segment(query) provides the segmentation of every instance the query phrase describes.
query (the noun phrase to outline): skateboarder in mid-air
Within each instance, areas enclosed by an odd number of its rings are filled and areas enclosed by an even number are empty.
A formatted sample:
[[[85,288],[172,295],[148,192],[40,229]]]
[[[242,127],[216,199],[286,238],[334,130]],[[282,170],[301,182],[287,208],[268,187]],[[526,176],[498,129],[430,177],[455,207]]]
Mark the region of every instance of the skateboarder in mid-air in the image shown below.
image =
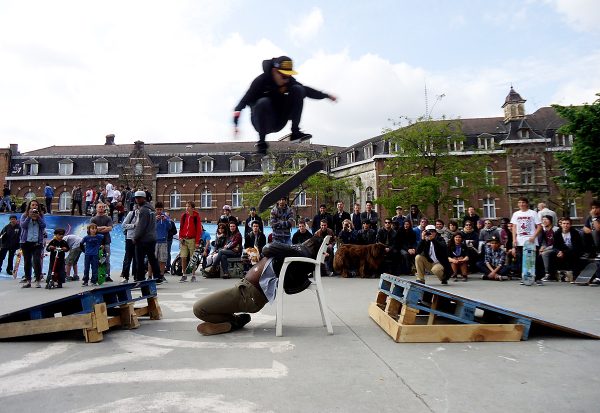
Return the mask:
[[[254,127],[259,134],[259,141],[256,145],[258,154],[265,155],[268,147],[265,139],[267,134],[282,130],[290,119],[292,123],[290,140],[299,142],[309,139],[313,136],[300,131],[299,125],[302,113],[304,98],[338,100],[335,96],[318,91],[300,83],[292,76],[298,74],[293,69],[292,59],[286,56],[282,56],[263,61],[263,73],[254,79],[249,89],[235,108],[233,117],[234,125],[234,135],[238,135],[238,124],[241,111],[247,106],[251,106],[251,121]]]

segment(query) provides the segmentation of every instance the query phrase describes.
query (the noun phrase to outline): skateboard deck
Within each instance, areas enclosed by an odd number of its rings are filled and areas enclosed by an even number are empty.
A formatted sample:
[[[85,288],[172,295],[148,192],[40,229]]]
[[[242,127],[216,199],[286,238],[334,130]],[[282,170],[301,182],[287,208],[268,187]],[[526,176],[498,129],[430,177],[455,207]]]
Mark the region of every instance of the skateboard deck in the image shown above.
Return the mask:
[[[17,277],[18,271],[20,264],[22,256],[22,251],[20,248],[16,253],[16,258],[15,263],[13,269],[13,274],[12,272],[13,279],[16,279]]]
[[[571,284],[582,285],[588,285],[597,277],[600,267],[600,262],[592,262],[588,264],[581,272],[577,278]]]
[[[523,244],[522,263],[522,280],[525,285],[531,285],[534,283],[535,279],[536,247],[534,243],[527,241]]]
[[[286,140],[295,143],[299,143],[304,142],[308,140],[312,139],[312,135],[308,134],[305,135],[305,138],[304,138],[300,140],[293,140],[295,141],[290,140],[290,139],[292,135],[293,134],[289,133],[280,138],[279,140],[281,141],[285,141]]]
[[[192,274],[195,272],[199,265],[201,261],[201,255],[203,254],[204,250],[204,242],[201,240],[199,245],[195,250],[189,262],[185,271],[185,274]]]
[[[259,213],[264,211],[276,203],[282,197],[287,197],[289,193],[299,186],[311,176],[324,169],[325,169],[325,163],[321,160],[316,160],[309,163],[300,170],[269,192],[264,195],[260,201],[257,209]]]
[[[102,285],[105,281],[106,277],[106,258],[102,249],[100,249],[98,254],[99,258],[98,265],[98,282],[97,280],[98,285]]]

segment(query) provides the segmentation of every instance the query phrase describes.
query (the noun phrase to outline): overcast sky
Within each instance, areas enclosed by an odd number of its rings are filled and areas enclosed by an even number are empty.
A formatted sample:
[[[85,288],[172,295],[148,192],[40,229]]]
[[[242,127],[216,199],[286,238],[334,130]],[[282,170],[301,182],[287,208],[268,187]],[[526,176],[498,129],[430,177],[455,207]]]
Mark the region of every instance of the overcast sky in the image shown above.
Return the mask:
[[[299,82],[338,96],[339,102],[306,100],[301,128],[314,135],[314,143],[346,146],[377,135],[402,115],[414,118],[425,113],[425,83],[427,87],[431,115],[467,118],[503,116],[501,106],[512,84],[525,100],[528,114],[553,103],[568,104],[592,103],[600,89],[600,2],[595,0],[367,1],[360,0],[304,1],[271,0],[159,1],[1,0],[0,11],[0,146],[18,142],[21,152],[53,145],[103,144],[105,134],[115,133],[117,143],[146,142],[199,142],[232,141],[231,112],[255,76],[261,72],[262,59],[285,54],[294,58]],[[247,109],[242,114],[241,137],[245,140],[256,140]],[[280,133],[268,136],[272,140],[289,132],[289,126]]]

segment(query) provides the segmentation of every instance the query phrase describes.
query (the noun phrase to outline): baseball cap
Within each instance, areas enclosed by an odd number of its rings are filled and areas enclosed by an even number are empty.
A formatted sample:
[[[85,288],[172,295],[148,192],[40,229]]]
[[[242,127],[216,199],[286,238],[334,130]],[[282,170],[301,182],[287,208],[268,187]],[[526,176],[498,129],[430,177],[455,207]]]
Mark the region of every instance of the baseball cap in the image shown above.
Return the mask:
[[[435,231],[437,232],[435,225],[427,225],[425,228],[426,231]]]
[[[293,62],[291,58],[287,56],[281,56],[274,59],[273,66],[281,73],[285,75],[289,75],[289,76],[298,74],[293,69]]]
[[[396,206],[395,210],[396,208],[396,210],[403,209],[402,206]]]
[[[222,208],[224,210],[231,210],[231,207],[229,205],[225,204]]]
[[[500,241],[498,237],[497,236],[493,236],[488,240],[488,244],[489,243],[495,242],[500,243]]]
[[[146,193],[143,191],[136,191],[134,195],[134,197],[144,197],[144,198],[146,197]]]

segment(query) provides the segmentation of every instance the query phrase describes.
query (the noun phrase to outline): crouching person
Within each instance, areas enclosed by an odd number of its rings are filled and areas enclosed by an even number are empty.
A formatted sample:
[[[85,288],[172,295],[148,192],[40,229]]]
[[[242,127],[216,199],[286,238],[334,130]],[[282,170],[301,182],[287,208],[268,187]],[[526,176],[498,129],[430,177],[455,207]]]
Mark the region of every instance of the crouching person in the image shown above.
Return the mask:
[[[204,335],[211,335],[225,333],[239,329],[248,323],[251,319],[250,313],[255,313],[259,311],[269,302],[274,302],[277,289],[278,277],[285,257],[297,256],[302,257],[316,258],[323,239],[317,236],[313,236],[302,244],[292,245],[276,242],[266,245],[263,249],[263,258],[247,272],[246,276],[230,288],[215,292],[197,301],[193,307],[194,316],[205,321],[197,326],[198,332]],[[292,263],[288,268],[288,275],[285,279],[284,287],[285,293],[292,294],[305,290],[310,284],[308,276],[314,269],[314,265],[303,263]]]
[[[485,248],[485,255],[484,260],[477,263],[478,269],[484,274],[482,279],[487,280],[493,280],[502,281],[508,279],[508,272],[512,269],[506,263],[506,252],[501,247],[500,240],[497,236],[493,236],[488,240],[489,248]]]

